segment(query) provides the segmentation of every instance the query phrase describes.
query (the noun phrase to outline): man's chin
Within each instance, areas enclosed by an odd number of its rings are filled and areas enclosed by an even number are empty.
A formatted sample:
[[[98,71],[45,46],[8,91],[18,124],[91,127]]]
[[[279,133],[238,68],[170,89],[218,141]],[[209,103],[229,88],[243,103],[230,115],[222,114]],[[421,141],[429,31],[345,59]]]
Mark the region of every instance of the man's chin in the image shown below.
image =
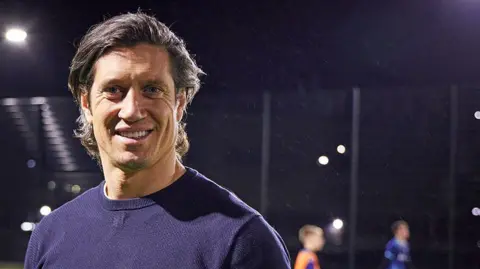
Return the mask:
[[[131,172],[143,169],[147,166],[147,160],[141,156],[135,155],[131,153],[127,153],[122,156],[115,162],[118,167],[122,170]]]

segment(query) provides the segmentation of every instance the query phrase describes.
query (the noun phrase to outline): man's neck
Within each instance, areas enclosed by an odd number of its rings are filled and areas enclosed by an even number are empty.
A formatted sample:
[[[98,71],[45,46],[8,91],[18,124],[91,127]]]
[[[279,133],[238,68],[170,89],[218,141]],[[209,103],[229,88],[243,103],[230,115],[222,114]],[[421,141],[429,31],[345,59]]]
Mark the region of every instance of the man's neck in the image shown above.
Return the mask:
[[[158,162],[151,167],[131,173],[126,172],[115,166],[105,167],[109,165],[104,165],[104,176],[106,181],[106,193],[108,198],[115,200],[136,198],[145,196],[156,192],[167,187],[179,178],[185,173],[185,167],[175,157],[171,158],[167,158]]]

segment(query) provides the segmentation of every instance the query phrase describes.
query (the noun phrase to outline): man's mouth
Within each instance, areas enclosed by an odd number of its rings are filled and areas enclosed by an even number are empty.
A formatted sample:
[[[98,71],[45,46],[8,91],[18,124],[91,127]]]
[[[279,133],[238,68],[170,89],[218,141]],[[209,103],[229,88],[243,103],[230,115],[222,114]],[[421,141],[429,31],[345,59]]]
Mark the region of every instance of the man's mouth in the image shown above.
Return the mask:
[[[144,131],[119,131],[115,132],[116,134],[121,136],[124,137],[132,139],[141,139],[146,137],[153,131],[151,130],[146,130]]]

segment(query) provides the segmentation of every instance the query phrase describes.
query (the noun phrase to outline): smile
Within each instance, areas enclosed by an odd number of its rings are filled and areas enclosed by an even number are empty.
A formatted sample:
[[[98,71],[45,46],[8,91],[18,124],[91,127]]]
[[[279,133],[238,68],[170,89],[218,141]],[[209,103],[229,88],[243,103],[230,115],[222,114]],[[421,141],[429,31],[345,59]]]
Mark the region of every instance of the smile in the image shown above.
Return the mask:
[[[142,139],[148,136],[152,131],[153,130],[148,130],[144,131],[117,131],[116,134],[121,136],[124,137],[132,139]]]

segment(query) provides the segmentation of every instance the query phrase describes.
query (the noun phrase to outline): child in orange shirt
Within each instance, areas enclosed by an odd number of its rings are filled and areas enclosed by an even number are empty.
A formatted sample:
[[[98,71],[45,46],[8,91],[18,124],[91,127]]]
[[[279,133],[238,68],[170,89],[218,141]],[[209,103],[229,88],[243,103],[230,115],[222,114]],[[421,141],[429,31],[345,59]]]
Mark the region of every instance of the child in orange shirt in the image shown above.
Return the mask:
[[[298,253],[295,264],[294,269],[320,269],[320,267],[316,253],[318,251],[322,250],[325,243],[324,234],[323,230],[320,227],[312,225],[304,225],[299,231],[299,240],[303,245],[303,249]]]

